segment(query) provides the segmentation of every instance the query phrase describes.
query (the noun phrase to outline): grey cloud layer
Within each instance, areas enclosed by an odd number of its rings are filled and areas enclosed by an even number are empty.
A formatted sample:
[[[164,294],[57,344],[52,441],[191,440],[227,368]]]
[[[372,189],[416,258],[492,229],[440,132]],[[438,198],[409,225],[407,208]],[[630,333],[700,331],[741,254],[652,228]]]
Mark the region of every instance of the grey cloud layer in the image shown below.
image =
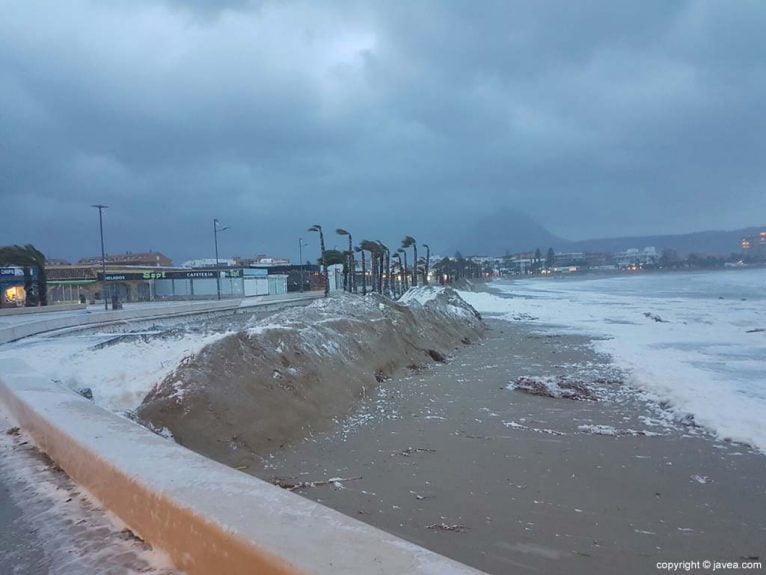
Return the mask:
[[[506,206],[526,211],[561,235],[574,237],[744,226],[766,221],[763,135],[766,131],[766,8],[762,3],[454,2],[317,3],[313,2],[90,2],[74,0],[65,4],[0,1],[0,192],[7,221],[0,243],[31,241],[52,255],[72,257],[94,251],[94,215],[87,206],[97,201],[109,204],[109,250],[163,249],[178,259],[210,253],[209,222],[214,215],[229,223],[225,253],[292,252],[295,239],[312,223],[353,228],[359,235],[391,241],[410,231],[452,250],[446,229]]]

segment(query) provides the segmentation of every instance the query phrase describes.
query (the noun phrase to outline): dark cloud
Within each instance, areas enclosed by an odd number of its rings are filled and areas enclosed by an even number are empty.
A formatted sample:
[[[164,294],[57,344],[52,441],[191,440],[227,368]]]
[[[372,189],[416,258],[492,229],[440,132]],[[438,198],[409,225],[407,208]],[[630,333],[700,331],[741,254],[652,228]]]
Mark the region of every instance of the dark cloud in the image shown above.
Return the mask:
[[[218,217],[232,227],[222,239],[224,253],[245,255],[261,252],[293,256],[293,247],[308,225],[344,226],[363,236],[392,242],[406,233],[417,234],[442,250],[454,249],[452,230],[507,207],[524,211],[559,235],[572,238],[740,227],[766,221],[763,135],[766,131],[766,9],[761,2],[568,2],[522,3],[400,2],[370,3],[149,1],[104,3],[74,0],[64,7],[53,3],[1,2],[0,43],[0,190],[5,218],[0,243],[33,242],[52,255],[73,258],[96,252],[97,226],[91,203],[108,203],[107,234],[109,251],[159,249],[179,259],[209,255],[211,218]]]

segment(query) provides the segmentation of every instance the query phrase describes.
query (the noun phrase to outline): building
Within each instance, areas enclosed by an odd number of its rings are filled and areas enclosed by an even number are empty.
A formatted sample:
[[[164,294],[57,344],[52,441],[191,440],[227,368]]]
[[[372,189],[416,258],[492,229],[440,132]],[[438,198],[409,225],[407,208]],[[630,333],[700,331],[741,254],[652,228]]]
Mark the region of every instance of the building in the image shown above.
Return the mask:
[[[616,265],[622,269],[634,269],[639,267],[652,266],[656,265],[660,259],[655,247],[650,246],[642,249],[632,248],[628,249],[623,252],[619,252],[615,254]]]
[[[758,235],[745,238],[742,239],[741,244],[744,259],[749,260],[762,261],[766,261],[766,231],[761,231]]]
[[[28,280],[34,281],[36,278],[37,270],[30,267],[28,279],[24,274],[24,269],[21,267],[8,267],[0,268],[0,308],[24,306],[26,302],[26,291],[25,286]]]
[[[228,267],[235,267],[239,265],[236,259],[220,258],[217,260],[214,258],[202,258],[198,259],[188,260],[181,264],[181,268],[205,268]]]
[[[117,297],[122,302],[136,302],[145,301],[211,299],[217,298],[219,293],[222,298],[280,294],[287,292],[287,274],[270,273],[268,269],[234,268],[182,268],[143,266],[127,266],[107,265],[105,276],[100,265],[76,265],[72,266],[53,266],[47,269],[49,302],[74,302],[84,300],[90,302],[103,299],[103,292],[105,286],[107,300]]]
[[[124,254],[110,255],[106,255],[104,259],[106,263],[110,265],[131,266],[156,267],[172,267],[171,259],[159,252],[150,251],[148,252],[140,252],[136,253],[128,252]],[[101,256],[82,258],[77,265],[88,265],[101,264],[102,260]]]

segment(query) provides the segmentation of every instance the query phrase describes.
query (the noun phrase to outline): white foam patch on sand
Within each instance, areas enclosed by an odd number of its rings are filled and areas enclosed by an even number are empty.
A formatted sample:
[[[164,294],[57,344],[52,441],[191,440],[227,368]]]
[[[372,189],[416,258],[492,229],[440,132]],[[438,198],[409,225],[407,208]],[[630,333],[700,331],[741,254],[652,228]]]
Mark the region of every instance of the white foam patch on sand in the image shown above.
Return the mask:
[[[398,300],[399,303],[408,304],[415,302],[419,303],[420,305],[424,305],[433,300],[441,293],[445,290],[438,286],[419,286],[421,287],[412,288],[403,294]]]
[[[472,311],[466,308],[463,303],[458,300],[457,292],[449,290],[442,286],[425,285],[410,289],[401,296],[396,302],[410,306],[430,306],[458,319],[473,316]]]
[[[503,297],[486,292],[460,292],[461,296],[481,313],[512,321],[522,321],[540,325],[541,329],[595,336],[594,349],[611,356],[617,365],[629,372],[628,383],[642,389],[655,399],[665,401],[678,415],[693,414],[695,422],[713,431],[721,438],[744,442],[766,452],[766,333],[758,331],[766,326],[766,307],[761,290],[766,283],[766,270],[748,270],[744,272],[712,272],[708,274],[656,274],[652,276],[581,280],[523,280],[512,282],[494,282],[491,286],[503,291]]]
[[[184,358],[196,353],[206,345],[226,335],[222,333],[209,334],[187,333],[181,336],[158,337],[147,339],[131,339],[96,349],[95,346],[121,334],[75,335],[57,338],[31,338],[0,348],[0,362],[4,356],[24,360],[32,369],[48,379],[59,382],[76,391],[85,388],[90,388],[96,403],[113,411],[128,411],[137,408],[150,390],[167,376]]]

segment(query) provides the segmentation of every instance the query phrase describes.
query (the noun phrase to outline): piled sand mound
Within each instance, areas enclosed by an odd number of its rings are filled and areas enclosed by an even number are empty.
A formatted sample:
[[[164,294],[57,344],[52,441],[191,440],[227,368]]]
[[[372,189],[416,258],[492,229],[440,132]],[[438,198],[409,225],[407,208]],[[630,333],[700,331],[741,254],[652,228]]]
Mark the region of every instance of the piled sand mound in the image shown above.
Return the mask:
[[[291,308],[254,323],[245,330],[215,341],[184,361],[147,395],[138,411],[138,417],[152,428],[169,430],[178,442],[208,456],[232,465],[246,465],[263,455],[318,430],[326,429],[334,419],[349,412],[358,399],[398,368],[420,366],[432,360],[440,361],[454,348],[479,336],[484,328],[480,315],[451,289],[423,287],[412,290],[398,304],[375,294],[363,297],[340,293],[301,308]]]

